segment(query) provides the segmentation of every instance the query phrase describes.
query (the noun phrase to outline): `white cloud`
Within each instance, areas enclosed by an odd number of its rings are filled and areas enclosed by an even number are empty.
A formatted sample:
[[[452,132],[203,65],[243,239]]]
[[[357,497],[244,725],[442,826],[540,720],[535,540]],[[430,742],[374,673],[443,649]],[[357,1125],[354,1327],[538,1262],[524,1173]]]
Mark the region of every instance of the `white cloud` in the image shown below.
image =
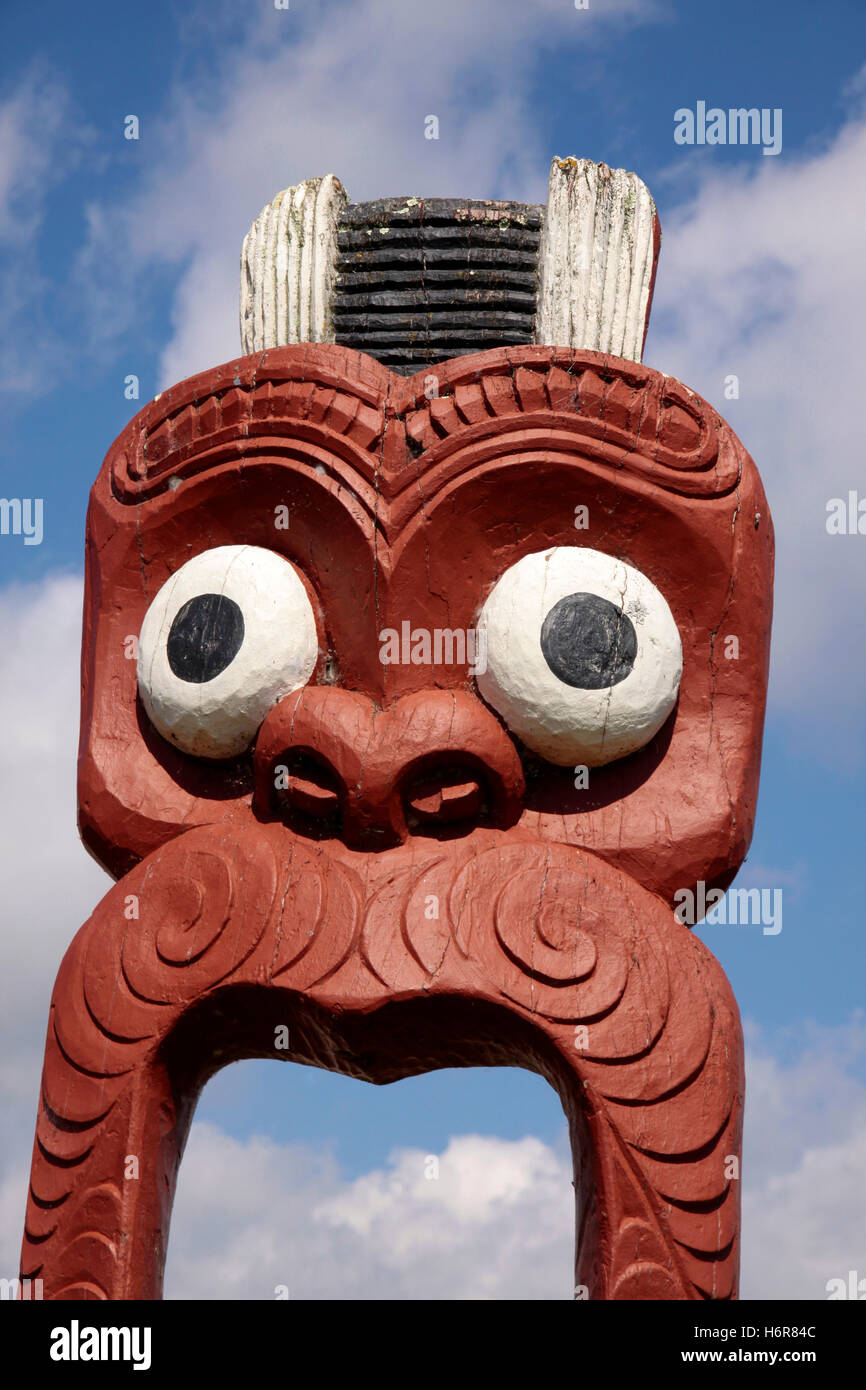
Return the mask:
[[[14,1053],[4,1047],[0,1074],[28,1046],[42,1046],[50,988],[63,951],[111,882],[87,855],[76,835],[76,786],[82,586],[78,577],[54,577],[40,584],[7,586],[0,590],[0,649],[16,656],[0,665],[0,723],[6,732],[0,751],[0,781],[3,787],[0,823],[3,853],[0,863],[0,894],[8,927],[0,935],[0,1006],[4,1027],[17,1041]]]
[[[417,1149],[394,1152],[387,1166],[346,1183],[328,1151],[275,1143],[260,1136],[240,1143],[207,1123],[194,1126],[181,1174],[167,1270],[166,1296],[267,1299],[283,1284],[292,1298],[394,1299],[569,1298],[573,1281],[573,1205],[570,1158],[530,1136],[517,1142],[471,1135],[452,1139],[439,1158],[439,1178],[426,1178],[429,1156]]]
[[[612,0],[583,14],[561,0],[476,0],[441,0],[434,6],[406,5],[403,0],[354,0],[281,12],[266,11],[227,48],[228,58],[200,87],[188,81],[174,90],[159,122],[141,127],[141,161],[149,171],[136,195],[124,205],[91,207],[91,237],[82,263],[92,310],[108,331],[118,331],[132,307],[134,287],[129,268],[146,277],[160,261],[182,267],[172,309],[173,333],[160,362],[163,386],[238,354],[238,263],[242,238],[264,204],[282,187],[317,174],[335,172],[355,200],[408,193],[544,199],[550,157],[532,110],[531,83],[547,55],[571,46],[576,53],[616,35],[621,25],[644,22],[656,16],[656,0]],[[431,113],[439,117],[440,139],[424,139],[424,118]]]
[[[866,1057],[866,1030],[862,1016],[855,1016],[847,1026],[834,1029],[804,1027],[792,1060],[780,1061],[757,1034],[748,1054],[743,1181],[743,1272],[741,1296],[745,1298],[825,1299],[828,1279],[846,1276],[853,1267],[866,1277],[866,1205],[863,1200],[863,1175],[866,1158],[866,1088],[856,1074]]]
[[[866,314],[866,260],[863,255],[861,176],[866,163],[866,120],[858,112],[821,153],[754,160],[754,166],[706,175],[707,164],[689,151],[676,174],[678,184],[693,175],[700,182],[695,197],[664,223],[655,312],[645,360],[680,378],[707,397],[731,423],[755,459],[764,480],[776,529],[777,565],[771,696],[776,709],[796,718],[814,756],[836,761],[861,757],[865,746],[854,715],[866,696],[866,646],[859,637],[866,558],[866,537],[827,535],[827,500],[863,487],[861,411],[861,324]],[[725,399],[725,377],[739,377],[739,400]]]
[[[863,1175],[866,1170],[866,1126],[840,1144],[811,1146],[802,1154],[797,1170],[772,1177],[759,1191],[743,1190],[743,1298],[819,1300],[827,1297],[828,1280],[839,1278],[847,1281],[850,1269],[857,1269],[859,1278],[866,1278],[866,1216],[863,1199]]]
[[[17,1267],[50,992],[65,948],[109,886],[108,878],[87,855],[77,838],[75,786],[77,747],[82,586],[79,578],[56,576],[37,584],[0,588],[0,648],[7,656],[0,666],[0,725],[5,733],[0,748],[0,843],[0,899],[3,905],[3,926],[0,932],[0,1116],[2,1120],[2,1168],[0,1172],[0,1277],[11,1277]]]
[[[41,222],[46,192],[62,172],[54,167],[58,144],[69,137],[70,111],[69,95],[63,80],[38,65],[26,70],[16,87],[0,104],[0,244],[22,244],[32,237]]]
[[[0,1114],[3,1118],[3,1183],[0,1188],[0,1273],[7,1276],[10,1259],[17,1261],[46,1027],[51,989],[65,949],[111,883],[84,851],[75,830],[75,764],[78,753],[78,685],[82,586],[78,578],[54,577],[39,584],[6,586],[0,592],[0,724],[5,734],[0,746],[0,843],[0,900],[3,904],[3,928],[0,932]]]
[[[76,119],[66,81],[39,62],[26,69],[15,86],[0,102],[0,252],[4,256],[0,271],[0,392],[9,395],[6,412],[18,397],[44,390],[65,351],[56,330],[52,286],[41,270],[37,241],[55,187],[76,167],[92,136],[88,128]]]

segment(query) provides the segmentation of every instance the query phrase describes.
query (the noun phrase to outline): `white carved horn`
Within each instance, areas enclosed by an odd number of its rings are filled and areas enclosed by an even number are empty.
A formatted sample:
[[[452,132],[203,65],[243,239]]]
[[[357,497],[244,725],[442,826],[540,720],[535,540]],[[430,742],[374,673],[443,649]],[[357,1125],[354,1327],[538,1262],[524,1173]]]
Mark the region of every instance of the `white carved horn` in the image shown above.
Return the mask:
[[[539,289],[535,339],[537,343],[598,351],[641,362],[661,231],[654,202],[645,184],[635,174],[583,159],[556,157],[551,166],[547,206],[539,256]]]
[[[243,353],[248,354],[268,348],[303,342],[334,342],[332,303],[336,269],[338,224],[349,196],[333,174],[305,181],[282,191],[264,208],[244,239],[241,255],[240,324]]]

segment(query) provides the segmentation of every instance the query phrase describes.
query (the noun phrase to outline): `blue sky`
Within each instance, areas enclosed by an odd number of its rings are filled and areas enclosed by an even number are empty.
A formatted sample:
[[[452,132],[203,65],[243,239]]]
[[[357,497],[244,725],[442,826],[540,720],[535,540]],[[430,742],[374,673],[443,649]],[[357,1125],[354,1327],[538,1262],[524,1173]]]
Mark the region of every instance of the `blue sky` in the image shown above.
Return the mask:
[[[866,126],[866,13],[860,3],[768,0],[709,7],[678,0],[591,0],[586,12],[563,0],[422,3],[418,0],[293,0],[287,12],[261,0],[136,6],[4,2],[0,27],[0,494],[45,499],[43,544],[0,536],[0,703],[7,735],[0,887],[8,912],[2,947],[7,1118],[0,1218],[4,1252],[17,1244],[47,999],[63,949],[102,892],[104,879],[75,843],[73,795],[80,581],[87,494],[107,447],[137,408],[169,383],[237,354],[237,257],[245,229],[276,190],[305,177],[334,171],[355,199],[410,193],[544,200],[549,158],[573,153],[637,171],[654,192],[664,234],[646,362],[682,379],[718,407],[756,457],[778,532],[777,618],[757,829],[740,883],[784,890],[783,931],[770,937],[758,927],[699,926],[733,983],[750,1040],[753,1229],[776,1256],[743,1255],[753,1296],[821,1297],[837,1261],[866,1273],[865,1228],[833,1212],[783,1267],[781,1227],[806,1209],[816,1170],[841,1192],[866,1131],[862,909],[856,867],[862,850],[866,641],[862,616],[866,536],[827,536],[826,501],[866,487],[859,410],[866,281],[862,253]],[[359,1210],[377,1181],[395,1224],[382,1233],[377,1277],[389,1288],[388,1241],[399,1226],[400,1150],[442,1154],[456,1135],[502,1142],[499,1149],[468,1150],[470,1164],[514,1155],[515,1170],[560,1172],[563,1124],[557,1098],[537,1077],[503,1071],[444,1072],[379,1089],[301,1068],[246,1062],[208,1085],[198,1115],[227,1174],[252,1161],[251,1135],[266,1135],[255,1161],[295,1172],[301,1141],[317,1153],[332,1205],[351,1192]],[[756,146],[682,147],[674,143],[674,111],[696,106],[782,108],[783,150],[769,158]],[[229,1288],[203,1251],[208,1208],[196,1207],[182,1180],[176,1219],[177,1290]],[[458,1202],[449,1212],[456,1261],[473,1270]],[[227,1235],[240,1249],[262,1215],[250,1208]],[[140,377],[140,402],[124,400],[124,377]],[[140,117],[140,140],[123,139],[124,116]],[[439,115],[440,140],[424,141],[426,114]],[[724,398],[728,374],[739,376],[740,399]],[[342,1290],[334,1250],[321,1258]],[[556,1281],[523,1290],[545,1298]]]

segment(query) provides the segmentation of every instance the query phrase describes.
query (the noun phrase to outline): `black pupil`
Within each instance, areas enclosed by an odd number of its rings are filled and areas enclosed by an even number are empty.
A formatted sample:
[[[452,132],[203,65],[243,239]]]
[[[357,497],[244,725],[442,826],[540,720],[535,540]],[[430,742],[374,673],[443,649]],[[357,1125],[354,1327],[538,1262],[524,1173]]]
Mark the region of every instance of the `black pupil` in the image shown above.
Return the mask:
[[[173,621],[167,641],[167,656],[172,671],[178,678],[191,683],[204,683],[213,679],[228,667],[239,651],[244,638],[244,621],[241,609],[232,599],[220,594],[209,593],[196,596],[185,603]]]
[[[593,593],[575,593],[560,600],[545,617],[541,632],[541,647],[548,666],[559,679],[569,686],[592,690],[610,687],[624,680],[631,672],[637,652],[637,637],[632,621],[613,603]]]

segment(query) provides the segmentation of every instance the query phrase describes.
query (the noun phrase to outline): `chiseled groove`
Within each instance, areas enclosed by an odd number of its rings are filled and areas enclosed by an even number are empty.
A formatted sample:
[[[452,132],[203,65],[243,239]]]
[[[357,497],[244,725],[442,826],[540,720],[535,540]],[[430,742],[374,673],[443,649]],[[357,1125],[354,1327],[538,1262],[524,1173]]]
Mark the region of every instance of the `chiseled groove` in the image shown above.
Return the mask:
[[[29,1189],[30,1197],[34,1204],[43,1210],[50,1210],[58,1207],[67,1201],[72,1191],[71,1187],[59,1197],[54,1199],[48,1199],[40,1197],[34,1189],[31,1182]]]
[[[54,1236],[57,1230],[57,1225],[50,1228],[47,1232],[37,1233],[32,1232],[27,1224],[25,1224],[25,1237],[29,1244],[34,1246],[43,1245]]]
[[[458,282],[458,287],[468,287],[485,279],[491,280],[505,288],[522,288],[522,292],[534,292],[533,271],[493,265],[475,267],[463,260],[459,263],[438,265],[435,261],[423,267],[425,279],[429,273],[433,281],[448,284]],[[371,284],[403,283],[421,288],[419,277],[422,267],[408,266],[399,262],[390,266],[372,266],[368,263],[357,264],[340,270],[337,288],[337,300],[347,291],[347,287],[362,285],[365,281]]]
[[[67,1065],[80,1074],[88,1077],[97,1081],[113,1080],[129,1073],[132,1068],[125,1068],[119,1072],[92,1071],[75,1060],[64,1047],[54,1025],[53,1030],[54,1038],[60,1053]],[[93,1013],[85,994],[84,1001],[87,1012],[96,1030],[111,1042],[123,1045],[134,1045],[146,1039],[125,1039],[111,1033]]]
[[[700,1250],[674,1238],[676,1245],[687,1251],[691,1257],[701,1263],[712,1264],[727,1259],[731,1253],[737,1240],[736,1231],[725,1245],[715,1250],[707,1251]]]
[[[51,1152],[41,1138],[37,1135],[36,1144],[43,1158],[55,1168],[66,1169],[72,1169],[84,1163],[93,1151],[93,1144],[83,1150],[82,1153],[72,1158],[65,1158]]]
[[[493,275],[533,283],[535,276],[535,255],[530,252],[510,252],[495,247],[488,251],[483,248],[458,246],[459,247],[438,250],[435,255],[436,269],[429,272],[435,278]],[[362,255],[341,255],[337,264],[344,284],[352,277],[372,276],[376,277],[403,276],[413,282],[417,281],[418,272],[424,268],[424,256],[420,247],[384,251],[365,249]]]
[[[705,1067],[712,1043],[711,1036],[704,1055],[691,1072],[667,1090],[650,1099],[634,1098],[621,1098],[614,1092],[608,1093],[604,1088],[602,1075],[596,1083],[601,1093],[624,1109],[636,1109],[664,1104],[675,1098],[698,1078]],[[586,1058],[594,1064],[610,1068],[611,1079],[616,1075],[617,1068],[626,1067],[635,1062],[646,1059],[658,1045],[666,1026],[665,1024],[659,1034],[644,1051],[629,1058],[608,1058],[604,1059]],[[610,1084],[615,1085],[613,1078]]]
[[[521,327],[526,323],[531,324],[533,315],[510,309],[499,312],[487,309],[478,309],[477,304],[460,305],[452,301],[440,311],[417,309],[412,312],[406,312],[407,306],[375,306],[365,313],[359,313],[348,310],[335,314],[339,332],[340,324],[349,327],[357,324],[362,327],[373,326],[369,321],[381,318],[387,321],[389,326],[394,322],[409,325],[415,322],[425,327],[487,327],[492,329],[501,326]]]
[[[357,305],[375,307],[452,305],[456,308],[487,303],[503,306],[513,305],[516,310],[525,309],[531,317],[535,311],[535,298],[533,289],[523,286],[510,285],[499,279],[492,279],[486,283],[480,278],[470,280],[449,275],[448,284],[428,278],[425,282],[426,293],[422,291],[413,274],[393,283],[378,279],[372,280],[366,275],[360,275],[357,280],[342,286],[335,308],[342,312],[353,311]]]
[[[65,1285],[52,1297],[57,1300],[73,1300],[78,1301],[78,1296],[80,1292],[92,1293],[97,1295],[97,1301],[109,1301],[109,1295],[103,1286],[92,1280],[79,1281]]]
[[[379,344],[384,352],[398,354],[425,355],[430,348],[455,349],[453,356],[494,346],[521,346],[521,335],[517,329],[510,327],[506,338],[489,327],[472,334],[455,326],[447,329],[432,328],[429,343],[421,326],[407,328],[402,334],[399,328],[387,332],[381,328],[365,333],[362,329],[354,328],[345,335],[344,346],[353,347],[357,350],[369,352],[371,344]]]
[[[49,1106],[43,1091],[42,1100],[42,1108],[50,1124],[58,1131],[71,1134],[83,1134],[99,1125],[105,1118],[114,1105],[114,1100],[110,1101],[106,1108],[89,1121],[73,1121],[59,1115]]]
[[[292,210],[291,190],[287,190],[277,195],[279,202],[276,228],[273,264],[275,283],[275,331],[276,345],[282,345],[286,339],[286,326],[289,321],[290,306],[289,273],[289,252],[290,218]]]
[[[733,1106],[731,1106],[718,1130],[704,1145],[692,1150],[684,1151],[675,1154],[658,1152],[628,1140],[629,1145],[635,1152],[660,1163],[666,1163],[674,1165],[683,1164],[691,1164],[712,1154],[726,1131],[730,1123]],[[616,1100],[615,1104],[622,1104]]]
[[[722,1208],[729,1199],[731,1192],[731,1180],[730,1178],[718,1197],[692,1201],[665,1196],[665,1202],[685,1213],[702,1214],[709,1214]]]

